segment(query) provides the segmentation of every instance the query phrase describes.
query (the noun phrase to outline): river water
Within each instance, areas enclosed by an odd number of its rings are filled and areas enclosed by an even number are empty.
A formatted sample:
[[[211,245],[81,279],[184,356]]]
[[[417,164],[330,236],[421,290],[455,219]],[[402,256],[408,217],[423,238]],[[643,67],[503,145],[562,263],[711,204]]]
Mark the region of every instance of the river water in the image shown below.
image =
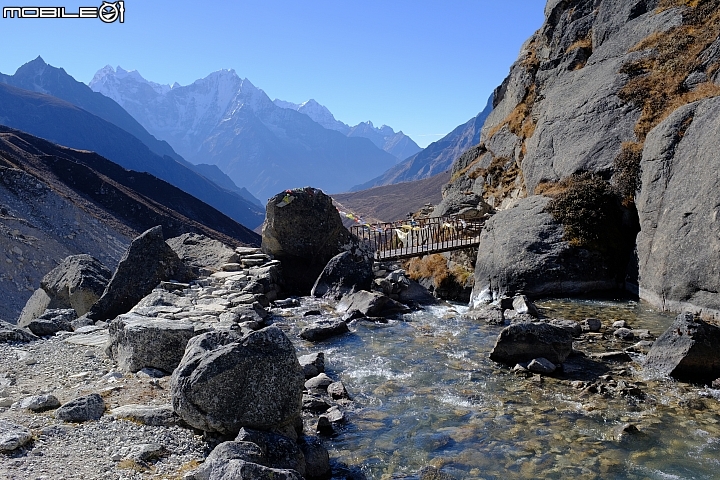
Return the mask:
[[[644,479],[701,479],[720,478],[720,409],[716,391],[663,379],[649,379],[641,367],[642,355],[636,355],[633,363],[614,368],[610,373],[641,384],[646,398],[582,393],[569,379],[521,377],[487,358],[501,327],[490,326],[461,317],[466,307],[446,305],[404,315],[403,320],[380,324],[356,322],[351,333],[316,345],[298,343],[298,354],[320,350],[325,351],[327,373],[343,380],[355,403],[346,413],[347,423],[336,436],[327,442],[332,458],[361,470],[370,479],[412,478],[422,466],[432,465],[458,479],[611,478]],[[589,317],[599,318],[606,326],[623,319],[634,329],[648,329],[657,337],[670,325],[674,316],[660,313],[646,305],[629,301],[555,300],[537,303],[543,316],[579,320]],[[621,435],[623,425],[634,424],[639,431]]]

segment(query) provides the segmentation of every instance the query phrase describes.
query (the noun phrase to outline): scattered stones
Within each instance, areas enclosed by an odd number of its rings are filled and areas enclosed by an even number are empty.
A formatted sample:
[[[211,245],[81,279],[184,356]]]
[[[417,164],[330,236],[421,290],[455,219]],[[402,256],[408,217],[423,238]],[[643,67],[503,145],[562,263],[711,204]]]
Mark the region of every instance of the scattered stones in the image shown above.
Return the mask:
[[[38,337],[27,331],[7,322],[0,320],[0,343],[15,342],[29,342],[34,340],[38,340]]]
[[[418,472],[419,480],[455,480],[455,478],[447,473],[443,472],[437,468],[432,466],[425,466]]]
[[[55,413],[55,417],[60,420],[68,422],[80,423],[86,421],[97,420],[101,418],[105,410],[105,404],[101,396],[97,394],[90,394],[90,395],[79,397],[68,402],[59,407]]]

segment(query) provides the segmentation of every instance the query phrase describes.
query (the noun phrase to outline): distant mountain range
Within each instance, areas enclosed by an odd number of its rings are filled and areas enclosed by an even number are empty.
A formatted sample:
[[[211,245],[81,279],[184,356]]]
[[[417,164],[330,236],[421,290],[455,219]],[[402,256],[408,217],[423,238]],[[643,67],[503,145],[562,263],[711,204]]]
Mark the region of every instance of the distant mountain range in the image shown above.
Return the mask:
[[[362,137],[370,139],[376,146],[393,155],[400,160],[404,160],[422,150],[413,140],[401,131],[396,133],[391,127],[384,125],[378,128],[370,121],[360,123],[353,127],[335,119],[334,115],[324,106],[312,99],[300,104],[275,99],[274,103],[278,106],[294,110],[304,114],[326,128],[338,131],[350,137]]]
[[[127,169],[150,173],[189,193],[251,229],[263,222],[264,209],[252,195],[233,185],[229,178],[213,168],[196,167],[188,163],[165,142],[158,141],[113,100],[92,91],[88,86],[76,81],[63,70],[48,65],[40,57],[19,68],[15,75],[0,75],[0,123],[68,147],[94,151]],[[224,183],[223,188],[207,178]]]
[[[157,84],[146,80],[138,73],[108,66],[98,71],[89,87],[116,101],[156,138],[166,141],[186,159],[193,163],[215,164],[236,183],[245,186],[258,198],[265,199],[285,189],[310,185],[329,191],[346,191],[360,180],[374,178],[397,163],[397,158],[375,145],[383,134],[369,124],[347,134],[327,128],[301,112],[276,105],[263,91],[231,70],[217,71],[187,86]],[[407,147],[399,139],[396,146],[388,146],[399,153]],[[373,136],[373,140],[360,135],[364,133]],[[389,141],[382,138],[383,145]]]
[[[418,180],[428,178],[450,169],[455,160],[468,149],[480,142],[480,133],[486,119],[493,109],[491,96],[482,112],[464,124],[457,127],[450,133],[441,139],[428,145],[425,149],[392,167],[381,175],[366,182],[352,187],[350,191],[360,191],[374,187]]]

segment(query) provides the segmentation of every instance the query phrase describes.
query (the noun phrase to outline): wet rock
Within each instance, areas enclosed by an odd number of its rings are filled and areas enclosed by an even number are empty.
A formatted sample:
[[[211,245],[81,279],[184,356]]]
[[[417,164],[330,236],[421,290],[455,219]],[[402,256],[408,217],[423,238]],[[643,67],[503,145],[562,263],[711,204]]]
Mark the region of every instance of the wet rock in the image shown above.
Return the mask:
[[[77,423],[100,419],[105,411],[105,403],[101,396],[97,394],[90,394],[90,395],[78,397],[64,404],[57,409],[55,413],[56,418],[63,421]]]
[[[590,332],[595,333],[600,331],[602,327],[602,323],[599,319],[593,318],[588,318],[581,322],[581,327],[584,332]]]
[[[647,340],[642,340],[640,341],[625,350],[628,352],[647,354],[650,350],[654,342]]]
[[[327,392],[332,398],[336,400],[343,399],[350,399],[349,393],[346,389],[345,385],[340,381],[336,381],[327,386]]]
[[[48,309],[43,314],[27,323],[27,328],[34,334],[38,336],[49,336],[54,335],[60,331],[74,331],[72,322],[78,318],[74,309]]]
[[[186,423],[198,429],[225,434],[236,434],[243,427],[265,430],[285,431],[292,430],[300,415],[304,374],[296,357],[294,346],[279,328],[270,326],[243,336],[231,331],[208,332],[189,340],[183,359],[172,375],[170,384],[174,409]]]
[[[621,327],[623,328],[617,328],[613,333],[614,336],[624,341],[632,341],[635,337],[633,331],[627,328]]]
[[[360,291],[344,296],[337,306],[337,310],[341,312],[349,312],[353,310],[357,310],[367,317],[382,317],[389,316],[400,313],[407,313],[411,310],[406,306],[392,299],[385,295],[375,292]]]
[[[332,424],[340,423],[344,422],[345,418],[344,414],[338,406],[333,406],[327,410],[321,417],[323,417]]]
[[[324,352],[316,352],[298,357],[298,360],[303,370],[306,380],[316,376],[320,373],[324,372]]]
[[[53,394],[42,394],[25,398],[19,402],[19,407],[30,410],[34,412],[41,412],[54,409],[60,407],[60,402]]]
[[[425,466],[418,472],[419,480],[455,480],[455,477],[443,472],[437,468],[432,466]]]
[[[372,257],[364,254],[358,248],[351,251],[343,252],[333,257],[326,265],[314,284],[311,291],[311,296],[330,298],[338,300],[347,294],[360,290],[370,290],[374,277],[372,269],[373,263]]]
[[[7,453],[11,452],[29,443],[32,439],[32,434],[29,429],[0,419],[0,452]]]
[[[670,327],[656,340],[646,358],[645,369],[663,375],[668,375],[681,380],[711,380],[720,377],[720,357],[717,352],[720,344],[720,328],[704,321],[690,313],[679,314]]]
[[[314,342],[323,340],[343,334],[349,331],[347,323],[339,319],[331,320],[318,320],[312,324],[305,327],[300,331],[299,336],[306,340]]]
[[[271,255],[282,263],[286,290],[293,294],[305,295],[309,294],[320,274],[331,259],[358,242],[343,225],[331,198],[319,190],[310,187],[277,194],[269,200],[266,207],[266,217],[262,231],[262,252]]]
[[[613,351],[609,352],[597,353],[589,355],[591,358],[603,361],[616,362],[631,362],[632,358],[626,352],[622,351]]]
[[[127,312],[154,289],[160,282],[172,279],[180,281],[187,281],[194,277],[192,272],[185,266],[172,249],[164,240],[161,226],[156,226],[134,239],[118,265],[110,281],[101,297],[91,308],[87,315],[92,320],[108,320]]]
[[[194,324],[182,321],[148,317],[132,314],[125,314],[117,317],[109,325],[109,342],[105,349],[106,354],[115,361],[121,369],[131,372],[136,372],[144,368],[154,368],[168,372],[172,372],[178,365],[183,357],[188,341],[197,334]]]
[[[639,435],[641,433],[637,426],[631,423],[626,423],[619,426],[614,430],[614,434],[617,441],[621,441],[631,436]]]
[[[537,318],[538,314],[536,306],[525,295],[518,295],[513,298],[512,307],[517,313],[522,314],[527,314]]]
[[[302,400],[302,408],[304,411],[319,412],[325,412],[331,406],[326,401],[319,397],[311,395],[304,394]]]
[[[328,451],[323,445],[321,440],[317,437],[304,435],[299,440],[298,444],[305,460],[305,476],[309,478],[326,478],[330,473],[330,464]]]
[[[304,382],[304,386],[308,391],[315,390],[327,390],[328,386],[335,382],[331,378],[324,373],[322,373],[317,376],[310,379]]]
[[[503,325],[507,322],[502,308],[496,305],[490,304],[487,305],[483,304],[467,312],[463,317],[478,321],[483,321],[489,325]]]
[[[28,342],[39,339],[35,335],[25,330],[7,322],[0,320],[0,343],[15,342]]]
[[[546,374],[551,374],[555,372],[557,368],[555,364],[551,362],[544,358],[540,357],[532,360],[527,367],[528,370],[535,373]]]
[[[581,324],[575,321],[569,320],[554,319],[549,322],[552,325],[562,328],[570,333],[572,336],[577,337],[582,334],[582,328]]]
[[[541,357],[545,358],[555,364],[562,364],[572,351],[572,335],[565,330],[545,323],[519,323],[504,328],[500,333],[493,349],[490,354],[490,360],[511,365]]]

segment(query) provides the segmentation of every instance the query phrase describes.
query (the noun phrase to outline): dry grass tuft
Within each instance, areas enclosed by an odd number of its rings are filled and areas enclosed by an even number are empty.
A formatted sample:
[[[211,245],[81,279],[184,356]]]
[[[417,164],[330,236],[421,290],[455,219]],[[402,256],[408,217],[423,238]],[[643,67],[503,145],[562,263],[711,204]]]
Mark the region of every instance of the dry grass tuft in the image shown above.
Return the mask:
[[[640,187],[641,164],[643,144],[638,142],[623,142],[621,146],[621,150],[614,162],[614,174],[613,179],[624,206],[628,207],[634,203],[634,198]]]
[[[422,257],[416,257],[409,260],[406,265],[406,272],[411,279],[417,281],[423,278],[432,278],[436,289],[451,276],[451,272],[448,268],[446,258],[439,254],[433,254]]]

